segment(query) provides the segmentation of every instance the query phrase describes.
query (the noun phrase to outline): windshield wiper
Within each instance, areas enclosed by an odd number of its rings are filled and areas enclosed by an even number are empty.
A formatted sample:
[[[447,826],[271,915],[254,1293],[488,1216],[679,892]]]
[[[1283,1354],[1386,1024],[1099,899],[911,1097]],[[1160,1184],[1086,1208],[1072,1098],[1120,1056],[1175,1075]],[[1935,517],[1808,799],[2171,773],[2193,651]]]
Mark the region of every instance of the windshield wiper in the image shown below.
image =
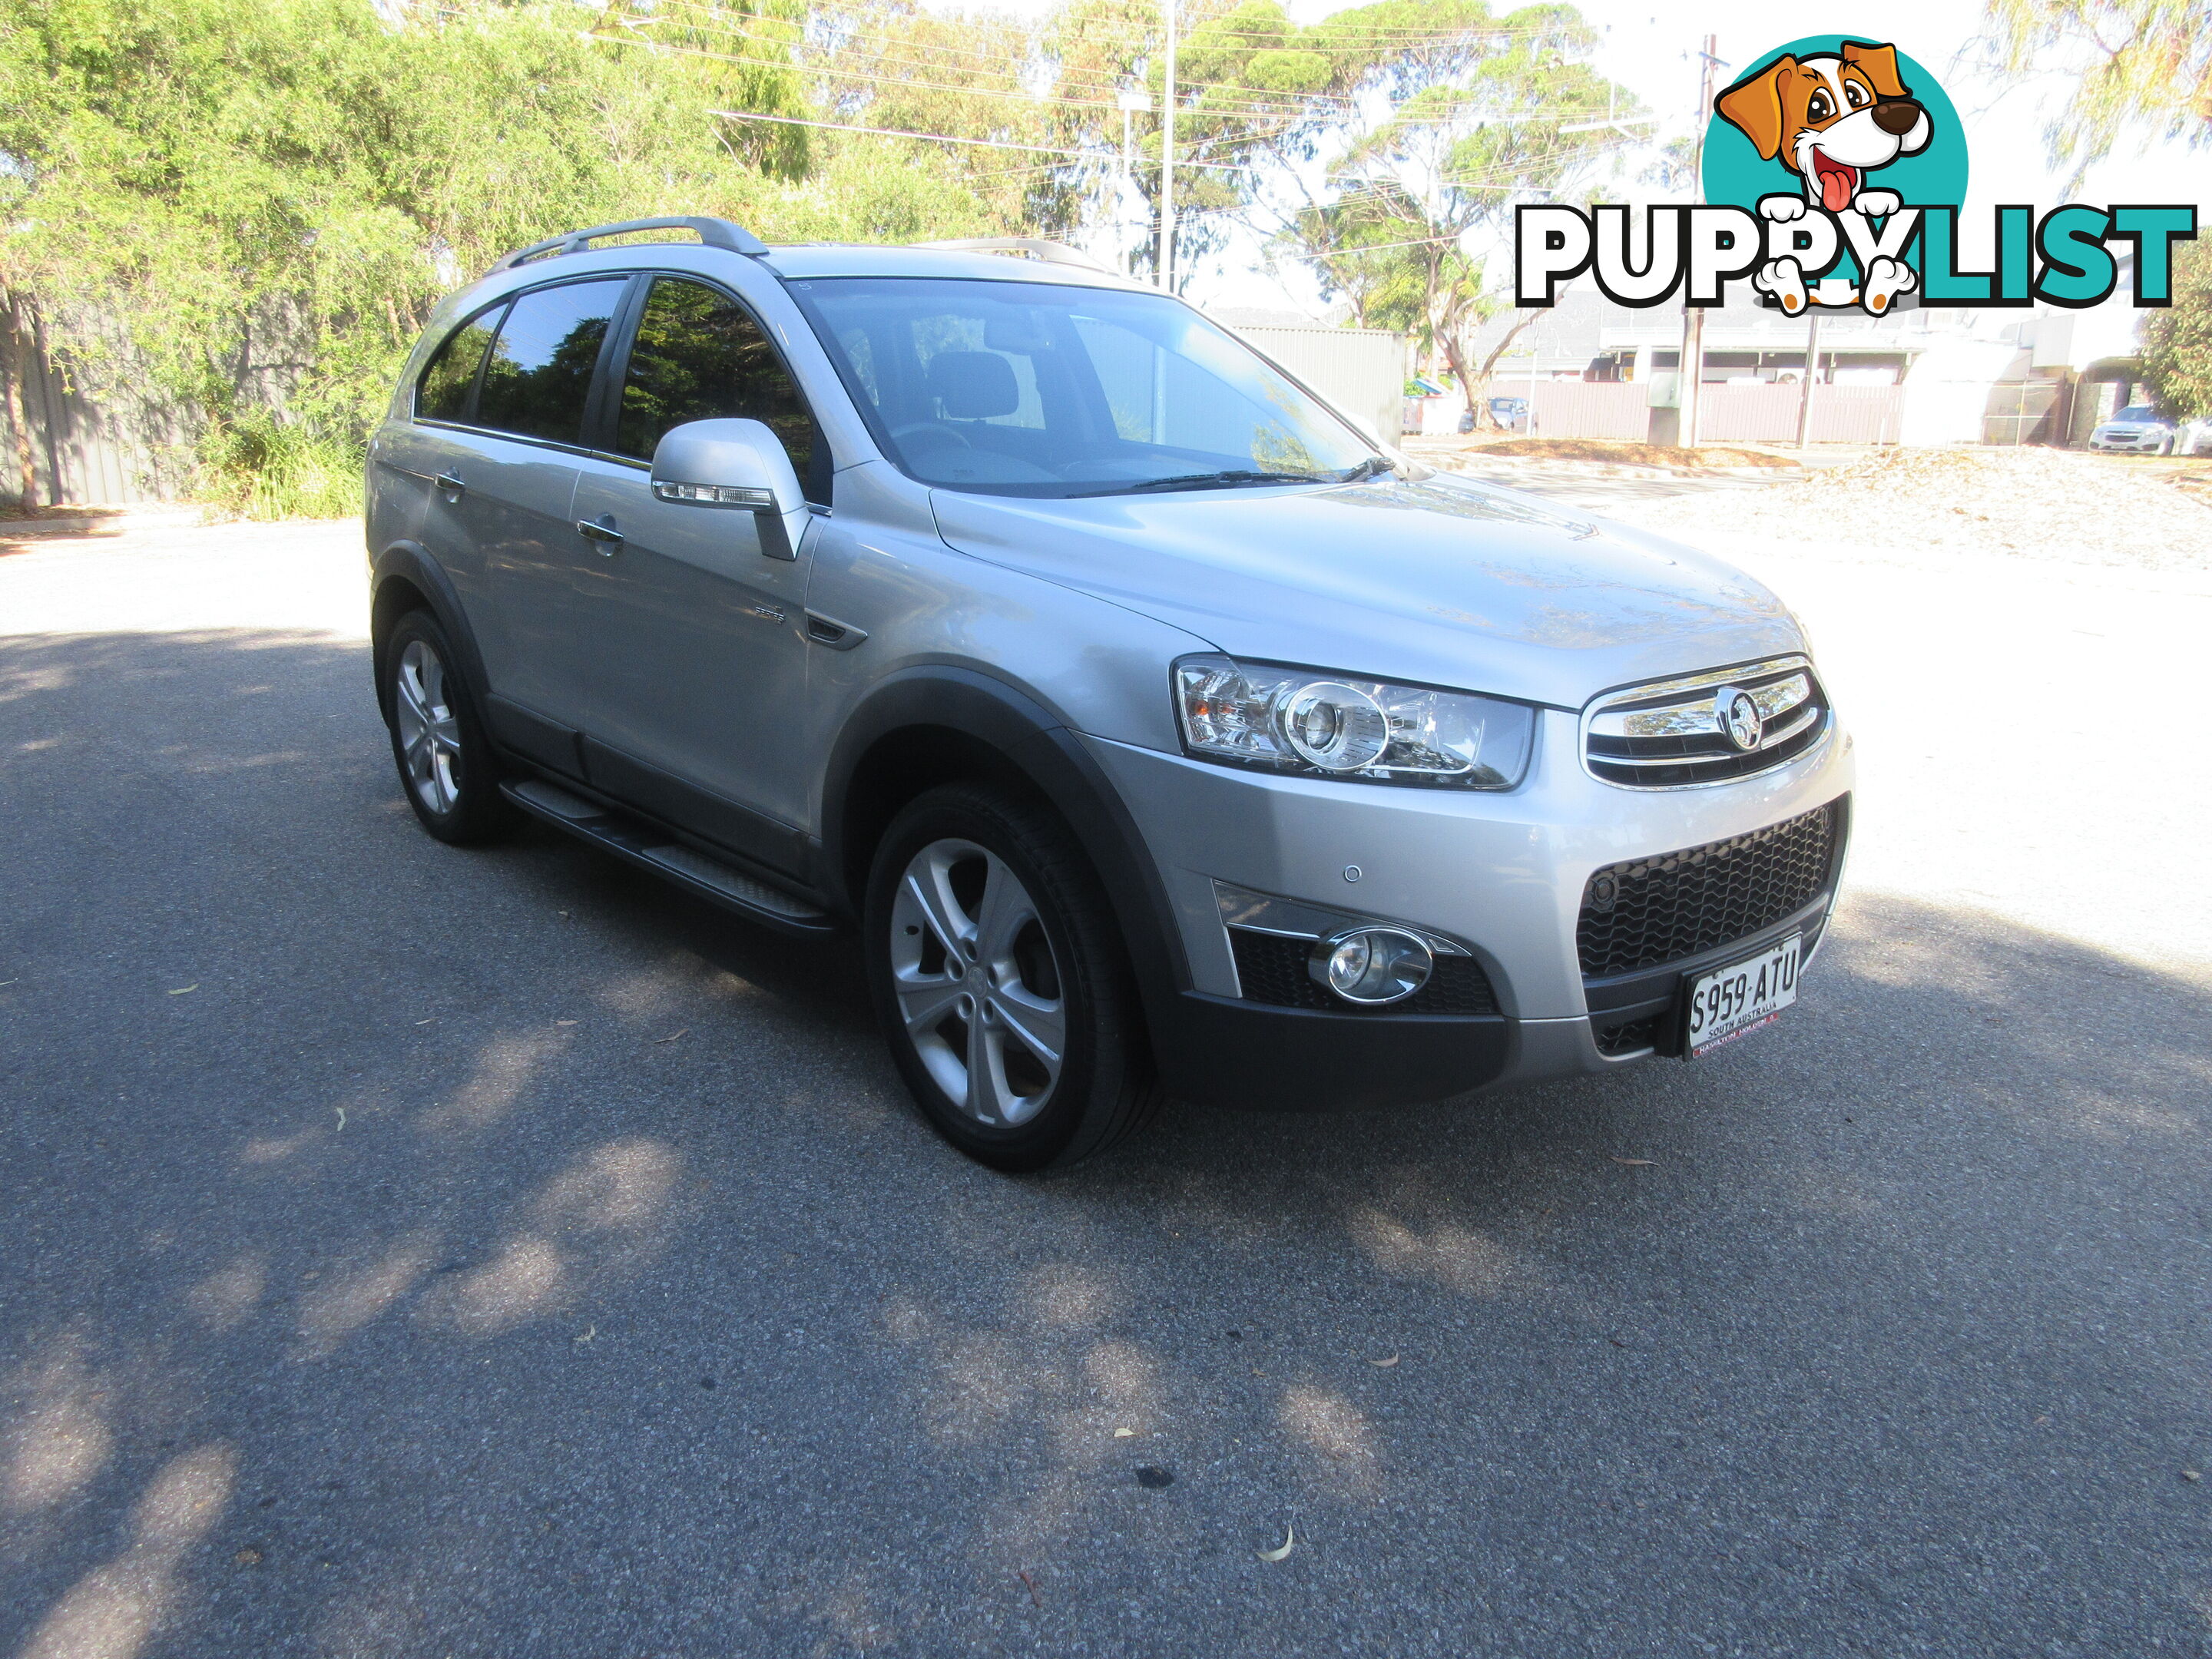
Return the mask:
[[[1349,471],[1341,482],[1354,483],[1384,475],[1395,473],[1396,463],[1383,456],[1375,455],[1358,464]]]
[[[1088,491],[1074,492],[1071,499],[1157,489],[1193,488],[1228,488],[1248,484],[1298,482],[1303,483],[1333,482],[1327,476],[1304,472],[1284,472],[1248,470],[1225,470],[1145,480]]]

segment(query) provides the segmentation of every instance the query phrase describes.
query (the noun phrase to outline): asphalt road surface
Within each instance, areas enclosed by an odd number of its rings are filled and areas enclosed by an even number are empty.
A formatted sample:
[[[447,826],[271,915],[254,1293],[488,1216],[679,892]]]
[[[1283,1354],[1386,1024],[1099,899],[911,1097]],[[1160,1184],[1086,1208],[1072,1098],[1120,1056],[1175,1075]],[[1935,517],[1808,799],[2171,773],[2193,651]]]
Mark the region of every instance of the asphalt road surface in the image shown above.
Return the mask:
[[[1711,1060],[1382,1115],[1278,1118],[1173,1107],[1146,1139],[1059,1179],[1006,1179],[963,1162],[916,1120],[873,1034],[849,947],[796,945],[725,919],[547,831],[476,853],[433,843],[404,806],[369,693],[353,526],[171,531],[0,559],[0,1651],[14,1659],[210,1656],[1238,1655],[2130,1655],[2212,1651],[2212,1425],[2207,1423],[2212,991],[2201,678],[2212,583],[1955,564],[1931,572],[1832,556],[1764,567],[1807,615],[1861,745],[1860,841],[1837,933],[1784,1023]]]

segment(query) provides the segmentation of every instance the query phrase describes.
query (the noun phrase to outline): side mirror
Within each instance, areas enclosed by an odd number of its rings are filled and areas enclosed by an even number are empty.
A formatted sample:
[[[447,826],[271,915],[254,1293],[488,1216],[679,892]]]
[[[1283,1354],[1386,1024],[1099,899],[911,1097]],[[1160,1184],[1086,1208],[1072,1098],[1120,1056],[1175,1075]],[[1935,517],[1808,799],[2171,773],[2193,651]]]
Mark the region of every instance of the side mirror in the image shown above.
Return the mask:
[[[654,498],[668,503],[751,512],[757,517],[763,555],[781,560],[796,560],[798,539],[809,512],[795,471],[781,442],[767,425],[754,419],[720,418],[690,422],[671,428],[658,443],[652,463],[651,486]]]

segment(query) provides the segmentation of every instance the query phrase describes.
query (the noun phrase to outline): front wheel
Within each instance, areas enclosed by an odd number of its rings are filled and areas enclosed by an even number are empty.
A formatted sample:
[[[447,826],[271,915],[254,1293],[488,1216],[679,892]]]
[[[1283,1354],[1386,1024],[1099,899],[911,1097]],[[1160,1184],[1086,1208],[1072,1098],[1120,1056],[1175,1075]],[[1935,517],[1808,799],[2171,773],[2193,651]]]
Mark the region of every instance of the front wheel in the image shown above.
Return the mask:
[[[1105,896],[1073,834],[1045,808],[978,785],[951,785],[922,796],[899,814],[877,851],[864,926],[872,991],[896,1061],[923,1113],[952,1145],[988,1166],[1014,1172],[1069,1165],[1103,1150],[1147,1121],[1159,1101],[1132,974]]]

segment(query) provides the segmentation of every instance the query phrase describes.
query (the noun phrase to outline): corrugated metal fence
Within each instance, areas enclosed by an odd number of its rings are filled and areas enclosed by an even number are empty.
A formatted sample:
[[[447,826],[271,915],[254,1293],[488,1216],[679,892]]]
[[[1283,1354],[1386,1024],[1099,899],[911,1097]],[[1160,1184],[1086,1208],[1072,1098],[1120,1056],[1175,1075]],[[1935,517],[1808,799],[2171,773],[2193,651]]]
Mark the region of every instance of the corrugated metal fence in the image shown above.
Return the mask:
[[[1698,433],[1701,442],[1749,441],[1790,443],[1796,438],[1802,391],[1796,383],[1732,382],[1705,385],[1702,389]],[[1814,386],[1809,435],[1812,441],[1869,444],[1898,442],[1901,430],[1905,389],[1899,386],[1823,385]]]
[[[1610,439],[1644,442],[1649,428],[1648,388],[1643,385],[1574,380],[1535,381],[1532,388],[1502,380],[1492,383],[1492,395],[1526,397],[1533,388],[1532,432],[1537,437]]]
[[[20,496],[24,439],[27,443],[38,504],[130,504],[173,499],[179,493],[181,432],[170,432],[152,418],[128,419],[112,404],[95,403],[51,348],[35,313],[19,307],[12,328],[0,312],[0,495]]]
[[[1517,398],[1534,394],[1534,434],[1539,437],[1607,439],[1644,441],[1650,429],[1648,386],[1640,384],[1564,380],[1535,382],[1532,388],[1504,380],[1492,384],[1492,392]],[[1801,388],[1795,383],[1713,382],[1704,386],[1699,419],[1700,442],[1795,442],[1797,433]],[[1901,386],[1815,386],[1809,436],[1814,442],[1893,443],[1899,441],[1905,392]]]
[[[1400,440],[1407,359],[1406,336],[1385,331],[1332,328],[1254,325],[1234,327],[1234,331],[1346,414],[1368,423],[1384,441],[1395,444]]]

